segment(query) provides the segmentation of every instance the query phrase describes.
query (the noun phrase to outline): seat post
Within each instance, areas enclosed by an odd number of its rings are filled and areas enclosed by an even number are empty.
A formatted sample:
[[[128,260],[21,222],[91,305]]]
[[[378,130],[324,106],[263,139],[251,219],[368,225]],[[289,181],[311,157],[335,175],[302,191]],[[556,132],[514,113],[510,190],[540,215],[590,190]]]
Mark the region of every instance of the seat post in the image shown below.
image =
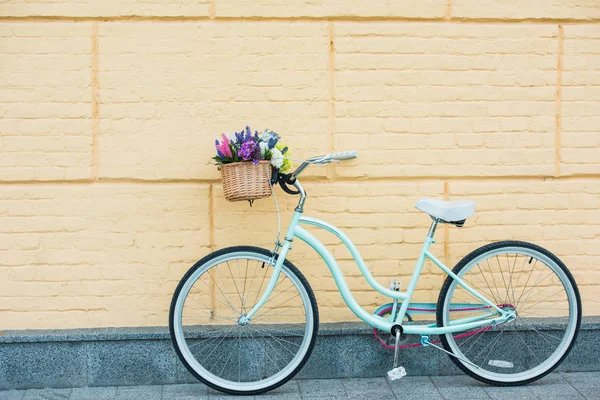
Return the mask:
[[[439,219],[432,217],[432,222],[428,233],[427,238],[432,239],[433,239],[435,233],[439,220]]]

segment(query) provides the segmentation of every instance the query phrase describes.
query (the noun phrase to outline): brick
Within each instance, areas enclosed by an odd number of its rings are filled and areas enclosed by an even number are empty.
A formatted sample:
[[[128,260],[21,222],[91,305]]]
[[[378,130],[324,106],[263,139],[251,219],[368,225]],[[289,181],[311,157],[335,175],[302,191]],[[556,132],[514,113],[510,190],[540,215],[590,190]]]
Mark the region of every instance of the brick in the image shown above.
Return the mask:
[[[219,176],[210,159],[214,154],[214,141],[223,130],[240,130],[247,124],[256,129],[272,128],[280,133],[293,152],[294,157],[302,158],[327,153],[330,147],[327,112],[327,36],[325,23],[264,23],[236,24],[212,23],[164,24],[159,31],[153,23],[107,25],[100,28],[101,120],[99,172],[102,177],[133,177],[147,179],[194,178],[213,179]],[[324,175],[325,169],[312,168],[312,173]]]
[[[566,1],[556,0],[547,1],[541,0],[528,0],[524,1],[514,0],[485,0],[481,1],[471,0],[454,0],[452,4],[452,16],[455,18],[478,18],[515,19],[539,19],[554,18],[563,20],[567,19],[574,20],[587,20],[600,18],[600,9],[594,0],[579,0],[564,2]]]
[[[600,174],[600,168],[596,162],[600,156],[600,135],[597,128],[600,122],[598,99],[600,91],[600,28],[593,25],[582,25],[578,26],[564,26],[564,46],[562,86],[561,154],[561,173],[566,175],[577,174]]]
[[[557,37],[557,28],[549,26],[496,26],[491,31],[475,25],[403,24],[398,23],[336,23],[336,124],[335,149],[358,148],[360,158],[350,166],[336,167],[337,175],[347,177],[552,175],[554,166],[553,160]]]
[[[296,1],[292,3],[281,0],[263,0],[252,2],[248,2],[241,0],[221,0],[216,3],[216,17],[396,17],[419,18],[440,18],[444,16],[447,4],[445,0],[433,0],[425,3],[413,0],[400,2],[388,0],[371,3],[367,3],[356,0],[347,1],[335,0],[323,0],[319,2],[313,2],[308,0]]]
[[[588,279],[590,272],[594,272],[600,259],[600,252],[595,244],[600,234],[600,201],[597,182],[591,179],[569,181],[557,180],[498,181],[480,182],[458,181],[449,183],[450,199],[468,198],[476,202],[476,215],[461,229],[451,228],[449,232],[449,244],[451,266],[472,250],[489,242],[503,240],[523,240],[542,246],[562,259],[577,280],[584,305],[595,300],[593,292],[597,281]]]
[[[0,104],[0,180],[24,181],[29,180],[60,180],[83,179],[91,177],[92,142],[91,129],[91,56],[90,24],[50,23],[31,24],[27,23],[0,23],[0,80],[4,82]]]
[[[25,329],[110,326],[151,326],[164,324],[173,291],[186,270],[209,251],[208,186],[195,184],[144,185],[112,184],[63,185],[14,185],[0,186],[0,274],[7,278],[0,280],[0,309],[12,311],[3,314],[2,329]]]
[[[179,0],[161,0],[157,1],[147,0],[128,0],[124,1],[116,0],[101,1],[85,0],[76,1],[44,0],[23,2],[16,0],[8,0],[3,2],[2,8],[0,8],[0,16],[24,17],[49,16],[76,17],[104,17],[127,16],[167,16],[171,17],[184,16],[207,16],[209,12],[209,2],[205,0],[190,2]]]

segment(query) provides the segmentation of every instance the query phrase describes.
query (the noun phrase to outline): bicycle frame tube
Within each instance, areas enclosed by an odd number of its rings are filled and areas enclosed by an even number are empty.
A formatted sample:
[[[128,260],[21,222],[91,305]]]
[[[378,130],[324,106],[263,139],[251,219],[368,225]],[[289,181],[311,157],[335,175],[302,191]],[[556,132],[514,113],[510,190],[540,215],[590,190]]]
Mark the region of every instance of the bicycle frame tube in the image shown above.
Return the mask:
[[[451,326],[443,327],[436,327],[421,325],[410,325],[404,326],[404,333],[425,335],[432,334],[442,334],[478,328],[484,326],[503,323],[510,319],[510,314],[500,309],[496,304],[492,303],[469,286],[429,252],[431,245],[434,241],[433,234],[438,221],[434,222],[424,243],[406,292],[394,291],[384,287],[374,279],[355,246],[347,236],[336,227],[323,221],[308,217],[302,217],[302,210],[296,210],[293,216],[271,277],[264,294],[258,302],[245,317],[249,320],[268,299],[278,280],[280,271],[294,237],[301,239],[315,250],[325,262],[330,270],[342,297],[349,308],[362,320],[372,326],[385,331],[390,331],[395,322],[366,311],[357,303],[348,287],[341,271],[334,258],[324,245],[310,233],[300,226],[301,223],[321,228],[333,234],[343,242],[350,252],[366,280],[375,290],[395,300],[403,300],[396,320],[402,321],[409,306],[411,298],[416,286],[426,258],[428,258],[469,292],[499,314],[498,318],[488,319],[493,314],[487,313],[479,317],[473,317],[460,321],[454,321]]]

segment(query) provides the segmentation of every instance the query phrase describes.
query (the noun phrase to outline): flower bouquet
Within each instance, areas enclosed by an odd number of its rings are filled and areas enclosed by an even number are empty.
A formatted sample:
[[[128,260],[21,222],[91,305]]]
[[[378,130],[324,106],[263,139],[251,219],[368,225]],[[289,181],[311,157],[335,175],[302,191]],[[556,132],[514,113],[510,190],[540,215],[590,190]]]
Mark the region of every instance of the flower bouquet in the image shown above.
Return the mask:
[[[269,181],[271,177],[272,169],[276,169],[280,172],[284,173],[292,168],[291,155],[288,147],[279,142],[280,136],[272,130],[266,129],[260,134],[256,131],[252,132],[247,125],[242,131],[231,134],[221,134],[222,140],[216,140],[216,154],[213,158],[220,169],[225,197],[228,201],[252,200],[269,197],[271,193]]]

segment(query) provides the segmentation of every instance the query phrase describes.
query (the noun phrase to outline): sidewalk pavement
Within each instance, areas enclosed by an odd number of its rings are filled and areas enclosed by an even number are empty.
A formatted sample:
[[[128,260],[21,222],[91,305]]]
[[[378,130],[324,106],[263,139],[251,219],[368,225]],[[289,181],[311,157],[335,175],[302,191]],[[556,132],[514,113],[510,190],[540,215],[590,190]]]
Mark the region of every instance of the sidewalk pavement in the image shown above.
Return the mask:
[[[294,380],[275,390],[259,396],[231,396],[212,390],[201,384],[193,384],[154,386],[106,387],[63,389],[41,389],[0,391],[0,400],[192,400],[224,400],[229,399],[284,400],[299,400],[303,399],[326,400],[364,399],[368,400],[389,399],[418,400],[455,399],[459,400],[476,399],[497,399],[501,400],[534,399],[550,400],[555,399],[600,399],[600,372],[585,372],[583,373],[554,373],[530,385],[518,387],[495,387],[483,384],[465,375],[452,376],[416,377],[407,376],[398,381],[390,382],[384,378],[365,378],[314,380]]]

